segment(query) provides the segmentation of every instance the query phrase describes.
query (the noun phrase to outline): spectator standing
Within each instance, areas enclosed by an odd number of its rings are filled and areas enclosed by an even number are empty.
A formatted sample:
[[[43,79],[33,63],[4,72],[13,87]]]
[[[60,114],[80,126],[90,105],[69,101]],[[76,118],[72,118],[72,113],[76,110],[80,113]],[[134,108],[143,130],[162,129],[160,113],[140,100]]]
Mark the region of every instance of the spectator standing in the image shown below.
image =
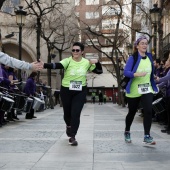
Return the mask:
[[[161,60],[159,59],[155,59],[154,62],[154,68],[155,66],[154,74],[156,77],[160,77],[163,70],[163,69],[161,65]]]
[[[58,104],[60,104],[60,90],[56,89],[54,93],[55,101],[56,106]]]
[[[92,103],[95,104],[96,94],[95,92],[92,92]]]
[[[106,103],[107,97],[106,92],[105,92],[103,96],[103,101],[105,105]]]
[[[166,115],[167,127],[164,129],[160,131],[163,133],[165,133],[170,134],[170,70],[168,70],[167,74],[163,77],[161,78],[157,77],[156,82],[158,85],[158,86],[160,89],[165,87],[166,89],[165,95],[166,94],[165,98],[166,104],[166,111],[167,117]],[[170,69],[170,55],[169,53],[169,57],[166,62],[165,65],[168,69],[168,66]]]
[[[103,101],[103,94],[100,90],[99,92],[99,105],[102,105]]]

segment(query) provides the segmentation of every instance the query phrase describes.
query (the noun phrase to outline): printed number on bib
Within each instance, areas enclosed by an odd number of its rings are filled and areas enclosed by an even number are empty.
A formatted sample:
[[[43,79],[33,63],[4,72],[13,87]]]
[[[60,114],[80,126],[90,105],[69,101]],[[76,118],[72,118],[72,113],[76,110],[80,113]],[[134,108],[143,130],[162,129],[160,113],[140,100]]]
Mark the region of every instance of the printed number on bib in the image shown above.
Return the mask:
[[[145,83],[147,84],[139,84],[138,87],[138,93],[141,94],[146,94],[151,92],[149,83]]]
[[[80,81],[70,81],[70,85],[69,89],[72,90],[81,91],[82,89],[82,82]]]

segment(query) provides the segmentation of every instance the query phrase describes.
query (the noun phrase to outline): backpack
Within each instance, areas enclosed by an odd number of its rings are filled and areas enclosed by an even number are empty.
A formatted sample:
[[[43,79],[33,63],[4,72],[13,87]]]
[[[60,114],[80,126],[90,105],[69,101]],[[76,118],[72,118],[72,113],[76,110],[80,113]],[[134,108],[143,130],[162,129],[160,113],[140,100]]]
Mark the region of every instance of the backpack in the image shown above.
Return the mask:
[[[121,80],[119,84],[122,88],[122,89],[126,89],[126,87],[130,79],[129,77],[124,76]],[[131,71],[132,71],[137,61],[138,57],[137,55],[133,55],[134,61]]]

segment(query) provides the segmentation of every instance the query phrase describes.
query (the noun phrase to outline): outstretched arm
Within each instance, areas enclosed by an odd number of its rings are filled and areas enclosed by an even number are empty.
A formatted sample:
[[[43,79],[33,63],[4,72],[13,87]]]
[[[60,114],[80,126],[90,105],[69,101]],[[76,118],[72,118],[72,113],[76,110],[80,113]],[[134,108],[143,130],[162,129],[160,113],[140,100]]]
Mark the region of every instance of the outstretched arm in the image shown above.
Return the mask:
[[[22,69],[25,70],[32,70],[30,69],[34,70],[37,70],[42,69],[40,64],[37,62],[30,63],[16,59],[16,58],[11,57],[8,55],[2,52],[0,52],[0,63],[4,64],[5,65],[9,66],[13,68],[21,69],[22,71]]]
[[[64,68],[62,64],[60,63],[44,63],[44,68],[51,69],[63,69]]]
[[[101,66],[100,62],[96,59],[92,59],[89,61],[91,64],[95,64],[96,65],[95,69],[92,70],[92,72],[98,74],[102,74],[103,72],[102,66]]]
[[[44,63],[41,59],[39,62],[41,66],[42,64],[43,68],[50,69],[63,69],[64,68],[62,64],[60,63]]]

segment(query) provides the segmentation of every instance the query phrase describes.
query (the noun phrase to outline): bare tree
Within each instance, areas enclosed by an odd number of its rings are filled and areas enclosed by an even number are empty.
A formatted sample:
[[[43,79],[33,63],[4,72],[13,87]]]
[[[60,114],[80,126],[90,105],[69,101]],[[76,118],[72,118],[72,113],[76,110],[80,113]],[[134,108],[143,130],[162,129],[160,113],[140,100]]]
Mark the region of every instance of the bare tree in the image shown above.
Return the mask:
[[[40,40],[42,37],[45,41],[47,45],[48,52],[47,61],[50,62],[51,60],[50,50],[53,45],[52,40],[53,35],[55,31],[54,24],[54,20],[56,20],[54,13],[56,14],[57,12],[57,17],[58,17],[63,14],[61,13],[60,13],[62,5],[67,4],[69,4],[64,0],[60,0],[56,1],[52,0],[47,1],[43,0],[35,0],[31,1],[25,0],[25,1],[27,5],[26,9],[28,10],[28,14],[30,17],[31,22],[29,22],[33,25],[33,29],[36,29],[37,35],[37,48],[36,46],[37,52],[37,60],[39,60],[41,55],[40,52]],[[48,85],[51,86],[51,70],[48,70]],[[53,109],[53,104],[51,95],[50,94],[50,100],[51,106]],[[39,76],[38,74],[38,78],[39,80]],[[35,20],[36,22],[36,23],[34,22]]]
[[[107,3],[105,7],[105,12],[100,19],[99,19],[97,24],[96,25],[96,29],[98,26],[99,30],[97,30],[90,25],[84,21],[80,20],[83,26],[80,31],[83,32],[84,39],[88,39],[90,41],[90,45],[100,53],[104,55],[105,59],[102,58],[102,61],[107,59],[105,58],[107,58],[111,61],[112,65],[109,70],[112,74],[117,79],[118,87],[118,88],[120,92],[120,88],[119,83],[121,79],[120,74],[120,58],[121,58],[125,57],[122,51],[120,50],[125,42],[128,42],[129,33],[125,31],[121,28],[120,27],[122,20],[122,15],[123,17],[122,10],[122,4],[120,1],[116,0],[112,0]],[[101,24],[104,19],[108,21],[108,23],[104,29]],[[109,48],[111,48],[110,53],[109,53],[104,49]],[[114,14],[114,18],[113,15],[108,15],[111,10]],[[104,7],[104,5],[100,6],[97,10],[102,11],[100,8]],[[94,44],[94,40],[96,41],[97,39],[97,43],[95,42]]]
[[[62,56],[63,52],[69,50],[73,41],[77,35],[75,26],[72,21],[72,15],[67,15],[67,16],[60,11],[58,14],[55,10],[52,14],[51,12],[51,16],[47,16],[46,21],[47,22],[49,27],[47,31],[47,29],[42,29],[42,35],[41,33],[42,38],[46,41],[48,52],[48,62],[51,62],[51,57],[50,50],[52,49],[56,49],[54,50],[58,51],[59,57],[59,61],[62,60],[63,57]],[[62,80],[63,73],[62,75],[62,71],[60,71],[61,78]]]

